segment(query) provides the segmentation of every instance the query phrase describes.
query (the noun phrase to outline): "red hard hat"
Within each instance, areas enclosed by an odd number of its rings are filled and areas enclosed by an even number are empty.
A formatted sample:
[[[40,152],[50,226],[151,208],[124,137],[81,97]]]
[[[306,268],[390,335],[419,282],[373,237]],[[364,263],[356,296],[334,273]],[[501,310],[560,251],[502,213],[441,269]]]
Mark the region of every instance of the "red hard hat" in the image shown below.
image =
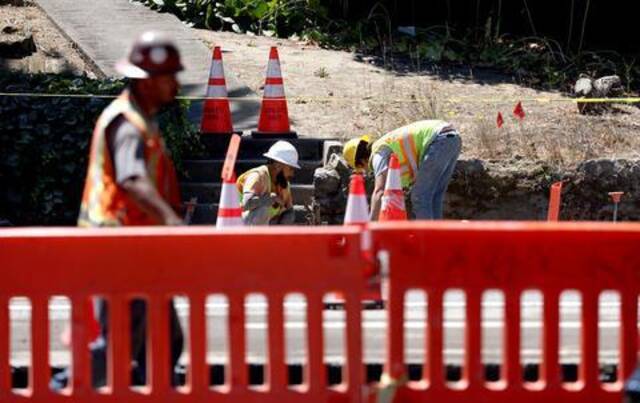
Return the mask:
[[[128,57],[117,62],[115,67],[118,72],[129,78],[144,79],[155,75],[164,74],[174,74],[184,69],[181,63],[178,49],[174,42],[164,34],[154,31],[147,31],[135,40],[129,52]]]

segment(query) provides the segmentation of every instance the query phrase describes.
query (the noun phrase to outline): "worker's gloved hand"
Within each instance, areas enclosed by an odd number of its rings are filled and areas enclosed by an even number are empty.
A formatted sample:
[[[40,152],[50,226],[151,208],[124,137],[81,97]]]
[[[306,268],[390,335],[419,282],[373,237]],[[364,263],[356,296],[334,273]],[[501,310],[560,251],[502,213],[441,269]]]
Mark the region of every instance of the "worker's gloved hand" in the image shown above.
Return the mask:
[[[285,207],[285,203],[283,199],[278,195],[274,193],[271,193],[270,197],[271,201],[271,205],[275,208],[281,207]]]
[[[257,208],[264,207],[272,206],[274,202],[273,201],[271,195],[257,195],[246,191],[243,195],[243,208],[246,212],[246,210],[253,210]]]

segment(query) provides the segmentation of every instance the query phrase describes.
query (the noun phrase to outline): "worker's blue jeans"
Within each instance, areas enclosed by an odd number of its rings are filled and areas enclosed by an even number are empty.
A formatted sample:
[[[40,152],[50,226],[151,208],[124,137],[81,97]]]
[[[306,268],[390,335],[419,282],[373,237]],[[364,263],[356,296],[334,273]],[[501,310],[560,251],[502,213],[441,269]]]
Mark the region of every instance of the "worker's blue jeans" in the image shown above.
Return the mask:
[[[459,135],[455,130],[437,135],[426,151],[418,172],[411,194],[411,198],[413,209],[416,219],[443,219],[443,212],[444,196],[456,165],[461,149],[461,140]]]
[[[143,300],[135,299],[130,302],[131,316],[131,357],[132,361],[131,384],[136,385],[143,385],[147,383],[146,374],[146,362],[147,312],[146,305]],[[91,343],[90,348],[92,359],[92,383],[95,388],[106,386],[107,380],[107,352],[108,346],[106,341],[108,337],[108,305],[100,298],[97,303],[99,312],[98,319],[101,325],[101,335]],[[183,348],[183,335],[177,313],[172,302],[169,302],[170,346],[171,358],[170,375],[172,384],[176,385],[175,369]],[[52,378],[49,386],[54,390],[60,390],[68,384],[70,373],[68,368]]]

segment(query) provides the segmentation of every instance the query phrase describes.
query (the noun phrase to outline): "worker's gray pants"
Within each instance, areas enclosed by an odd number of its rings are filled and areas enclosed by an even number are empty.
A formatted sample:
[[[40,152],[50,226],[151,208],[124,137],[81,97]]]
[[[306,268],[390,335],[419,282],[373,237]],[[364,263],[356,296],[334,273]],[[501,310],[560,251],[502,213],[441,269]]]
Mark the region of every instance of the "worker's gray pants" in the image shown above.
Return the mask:
[[[289,209],[277,216],[270,219],[270,206],[263,206],[244,212],[243,215],[243,220],[246,225],[250,226],[273,225],[293,225],[295,222],[295,214],[293,209]]]

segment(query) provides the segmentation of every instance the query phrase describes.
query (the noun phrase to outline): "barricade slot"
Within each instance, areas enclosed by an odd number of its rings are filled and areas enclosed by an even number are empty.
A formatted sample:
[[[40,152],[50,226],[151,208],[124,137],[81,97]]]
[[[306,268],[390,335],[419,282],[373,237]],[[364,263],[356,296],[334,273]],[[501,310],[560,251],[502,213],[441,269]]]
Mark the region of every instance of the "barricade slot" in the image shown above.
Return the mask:
[[[621,359],[620,354],[621,346],[620,342],[621,332],[621,300],[619,291],[606,290],[600,293],[598,300],[598,341],[598,364],[601,375],[600,380],[604,383],[613,383],[619,381],[617,368],[621,367]]]
[[[169,370],[173,373],[172,384],[179,392],[187,392],[183,387],[187,384],[187,371],[191,368],[193,359],[190,322],[191,323],[190,299],[184,295],[174,295],[171,301],[175,310],[176,318],[171,315],[169,344],[170,342],[170,353],[172,358],[172,362],[176,362],[175,366]]]
[[[526,290],[521,295],[519,300],[520,320],[520,364],[523,369],[522,377],[525,383],[535,383],[541,380],[541,376],[543,325],[543,311],[544,303],[543,294],[538,290]]]
[[[49,365],[52,369],[53,374],[57,374],[63,372],[70,373],[74,370],[71,358],[71,351],[70,347],[71,343],[71,303],[69,298],[65,296],[53,296],[48,300],[49,322],[50,331],[49,336]]]
[[[244,301],[245,317],[246,345],[245,364],[248,368],[249,385],[256,386],[266,384],[266,378],[265,367],[267,366],[269,354],[269,319],[267,315],[269,311],[269,304],[264,294],[253,293],[247,295]]]
[[[131,384],[135,387],[146,386],[150,384],[149,378],[159,376],[159,374],[152,374],[150,368],[153,363],[148,361],[149,355],[152,355],[153,360],[158,359],[154,351],[150,353],[149,348],[157,348],[154,344],[156,340],[150,340],[149,324],[153,322],[159,315],[151,315],[148,308],[148,303],[146,299],[138,298],[134,298],[129,302],[130,314],[130,321],[129,325],[131,338],[130,339],[130,353],[132,365],[131,372]],[[111,328],[115,328],[117,323],[112,315],[113,325]],[[114,365],[118,358],[113,357]],[[115,308],[115,301],[112,301],[113,308]],[[155,322],[155,326],[160,325]],[[154,333],[153,338],[157,337]]]
[[[582,317],[583,308],[582,295],[577,290],[565,290],[560,295],[560,330],[559,357],[562,370],[562,381],[565,383],[574,383],[578,381],[581,370],[583,356],[582,347],[583,330]]]
[[[32,307],[30,298],[19,296],[10,298],[9,303],[10,313],[9,311],[10,350],[9,354],[10,358],[10,364],[14,369],[14,373],[12,377],[12,388],[20,390],[32,387],[31,381],[32,377]]]
[[[230,332],[229,323],[229,301],[226,295],[220,294],[211,294],[206,297],[205,303],[206,325],[206,363],[207,367],[211,368],[208,373],[208,384],[213,386],[216,389],[224,385],[229,384],[230,362],[229,337]]]
[[[504,310],[505,304],[504,293],[499,290],[488,290],[483,293],[482,298],[482,363],[484,367],[485,381],[492,383],[502,380],[504,375],[504,368],[502,364],[505,360],[503,355],[505,343],[504,337],[505,331],[505,315]]]
[[[417,380],[424,380],[426,372],[424,368],[428,365],[426,328],[427,320],[427,295],[425,291],[416,289],[409,289],[404,296],[404,321],[403,325],[404,341],[404,363],[417,371],[420,376]]]
[[[326,369],[326,377],[328,385],[338,385],[344,383],[344,373],[346,365],[346,350],[345,346],[346,340],[346,311],[343,309],[323,309],[323,347],[324,355],[323,359]],[[336,302],[336,293],[326,293],[323,298],[323,305],[326,306]]]
[[[288,366],[288,384],[295,386],[308,384],[309,364],[307,341],[308,336],[307,319],[307,298],[302,294],[296,293],[286,294],[284,301],[285,342],[285,360]]]
[[[464,386],[458,382],[462,380],[463,374],[467,374],[468,360],[467,341],[472,337],[467,332],[467,301],[466,294],[461,290],[451,289],[445,291],[443,299],[444,299],[443,326],[444,331],[443,340],[443,348],[444,362],[446,369],[446,377],[449,387],[456,389]]]

